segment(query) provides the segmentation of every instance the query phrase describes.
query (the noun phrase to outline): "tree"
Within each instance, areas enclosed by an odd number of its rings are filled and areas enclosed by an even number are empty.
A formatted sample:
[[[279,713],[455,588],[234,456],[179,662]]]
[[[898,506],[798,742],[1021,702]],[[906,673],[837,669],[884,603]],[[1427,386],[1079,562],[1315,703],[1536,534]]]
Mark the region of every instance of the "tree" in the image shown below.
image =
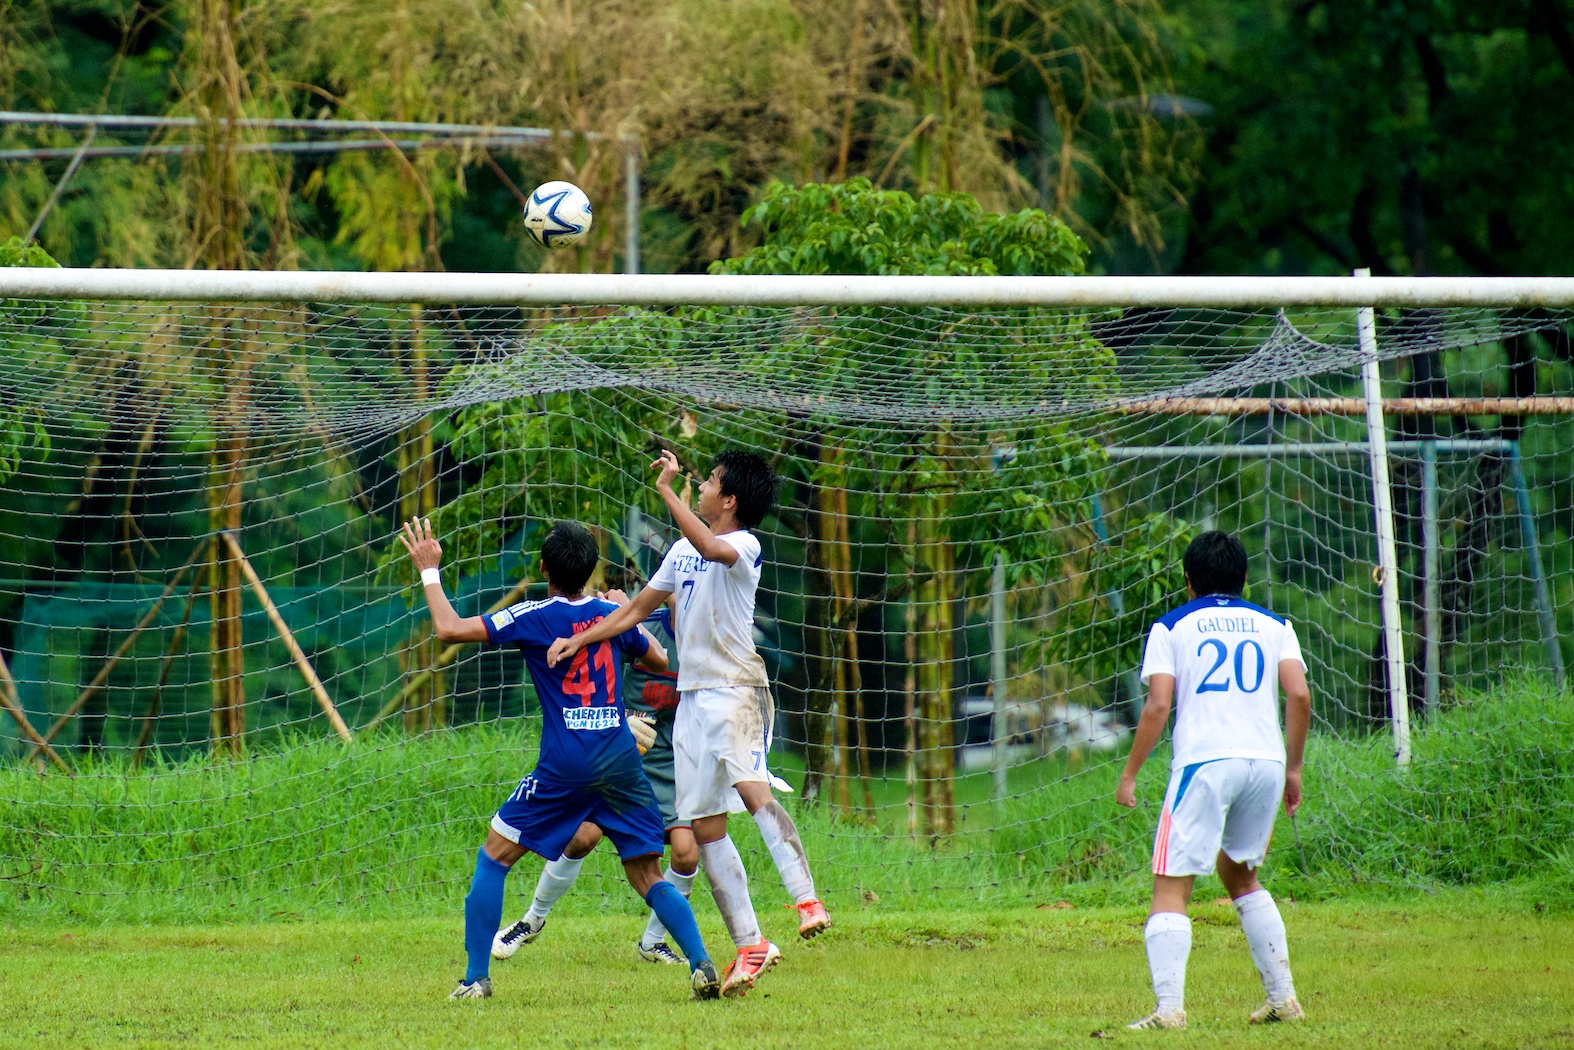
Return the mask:
[[[1059,526],[1087,514],[1088,478],[1098,467],[1097,447],[1062,422],[1031,420],[979,425],[969,412],[1012,384],[1055,391],[1069,400],[1114,386],[1114,356],[1092,338],[1087,316],[1066,311],[1001,311],[995,340],[1019,340],[1030,320],[1043,346],[1039,353],[985,361],[989,348],[946,337],[946,311],[863,308],[826,318],[816,339],[773,348],[768,366],[775,375],[813,367],[819,387],[854,395],[871,381],[869,353],[878,354],[881,382],[904,376],[918,399],[943,389],[956,406],[955,417],[868,420],[811,416],[791,463],[803,465],[793,502],[812,568],[822,578],[805,588],[809,596],[826,595],[805,616],[817,665],[810,669],[808,798],[830,777],[840,806],[847,809],[849,723],[863,757],[867,750],[856,620],[862,597],[851,573],[850,519],[896,514],[907,519],[885,561],[883,604],[903,588],[913,640],[903,645],[917,660],[907,746],[915,781],[923,782],[924,832],[943,835],[954,828],[952,777],[956,611],[966,575],[980,580],[998,549],[1024,580],[1023,566],[1040,566]],[[1009,215],[988,214],[967,194],[882,191],[860,177],[839,185],[771,186],[746,218],[761,229],[762,244],[741,257],[712,267],[725,273],[1007,274],[1075,274],[1083,271],[1086,246],[1063,222],[1032,209]],[[1009,485],[987,468],[1000,447],[1021,450],[1004,467]],[[1059,337],[1045,340],[1046,323]],[[829,755],[843,757],[833,770]]]
[[[23,456],[30,451],[42,451],[48,448],[48,437],[39,420],[36,407],[13,402],[0,392],[0,486],[19,469]],[[28,266],[33,267],[57,267],[58,263],[36,244],[26,244],[19,238],[14,237],[0,243],[0,267]]]
[[[1492,5],[1382,0],[1250,3],[1233,0],[1187,0],[1175,10],[1188,35],[1189,61],[1176,67],[1177,87],[1210,103],[1206,148],[1180,270],[1219,273],[1346,273],[1363,265],[1378,274],[1516,275],[1570,273],[1571,258],[1557,228],[1544,217],[1566,210],[1569,194],[1565,172],[1574,157],[1563,131],[1574,114],[1574,45],[1566,0],[1520,0]],[[1507,461],[1495,452],[1481,455],[1454,552],[1443,569],[1444,642],[1461,633],[1482,559],[1500,517]],[[1542,336],[1510,339],[1504,347],[1505,387],[1521,397],[1535,394],[1536,353],[1572,360],[1563,324],[1550,318]],[[1399,458],[1393,471],[1400,557],[1416,568],[1421,557],[1420,468],[1415,459]],[[1450,392],[1440,350],[1412,354],[1397,366],[1407,396],[1447,396]],[[1387,717],[1386,663],[1380,635],[1370,661],[1367,708],[1375,722]],[[1411,311],[1386,320],[1391,330],[1421,341],[1441,320],[1435,312]],[[1401,438],[1447,436],[1456,423],[1413,416],[1398,422]],[[1499,437],[1518,439],[1523,421],[1509,416],[1499,420]],[[1419,573],[1402,573],[1407,586]]]

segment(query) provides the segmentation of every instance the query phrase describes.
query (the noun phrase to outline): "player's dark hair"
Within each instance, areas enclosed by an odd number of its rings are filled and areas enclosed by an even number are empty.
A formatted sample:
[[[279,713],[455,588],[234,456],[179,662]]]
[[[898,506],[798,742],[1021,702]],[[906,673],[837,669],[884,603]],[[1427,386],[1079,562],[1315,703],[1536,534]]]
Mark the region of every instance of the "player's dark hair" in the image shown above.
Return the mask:
[[[595,540],[585,527],[574,521],[558,521],[550,528],[542,542],[540,555],[542,570],[553,587],[564,595],[572,596],[581,592],[596,567],[600,554]]]
[[[718,454],[714,465],[720,469],[720,491],[722,496],[731,496],[736,498],[736,519],[746,528],[755,528],[773,507],[776,499],[777,479],[769,464],[759,455],[739,449],[730,449]]]
[[[1214,594],[1240,595],[1244,589],[1248,568],[1248,558],[1243,546],[1232,534],[1215,530],[1198,535],[1188,547],[1183,557],[1183,568],[1186,576],[1199,597]]]

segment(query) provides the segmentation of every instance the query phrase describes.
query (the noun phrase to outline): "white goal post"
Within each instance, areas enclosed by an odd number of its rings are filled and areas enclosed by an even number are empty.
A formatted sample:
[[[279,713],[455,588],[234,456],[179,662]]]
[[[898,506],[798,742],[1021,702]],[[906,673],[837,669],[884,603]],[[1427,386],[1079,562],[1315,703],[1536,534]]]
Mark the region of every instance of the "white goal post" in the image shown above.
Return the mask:
[[[1574,310],[1574,277],[1372,277],[1363,270],[1346,277],[1002,276],[870,276],[455,273],[402,273],[46,268],[0,268],[0,299],[241,303],[429,304],[560,308],[620,306],[1063,308],[1099,310],[1212,309],[1244,308],[1264,311],[1309,308],[1352,311],[1362,362],[1363,398],[1283,399],[1172,396],[1155,400],[1114,400],[1108,408],[1126,415],[1247,415],[1280,412],[1366,416],[1369,458],[1385,649],[1396,756],[1401,765],[1409,758],[1409,725],[1393,509],[1384,415],[1574,414],[1574,398],[1382,398],[1378,383],[1374,309]],[[1436,653],[1428,652],[1429,679],[1435,679]],[[1543,623],[1551,619],[1550,602],[1541,600]],[[1562,665],[1554,644],[1553,659],[1562,682]],[[1435,647],[1435,624],[1430,624],[1427,639]]]
[[[441,303],[446,304],[567,306],[639,305],[836,306],[1047,306],[1092,308],[1217,307],[1293,308],[1298,307],[1469,307],[1495,309],[1574,308],[1574,277],[1224,277],[1090,276],[1061,277],[712,275],[661,274],[385,273],[318,271],[233,271],[85,268],[0,268],[0,297],[17,298],[223,302]]]

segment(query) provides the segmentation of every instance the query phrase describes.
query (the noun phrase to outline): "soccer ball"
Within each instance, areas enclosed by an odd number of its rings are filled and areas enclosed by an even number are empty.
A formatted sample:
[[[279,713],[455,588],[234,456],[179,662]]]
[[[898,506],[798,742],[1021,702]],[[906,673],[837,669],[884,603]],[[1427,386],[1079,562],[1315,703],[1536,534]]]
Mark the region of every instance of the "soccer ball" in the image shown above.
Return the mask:
[[[549,249],[576,245],[587,235],[592,223],[592,208],[586,194],[575,185],[562,181],[552,181],[537,187],[528,198],[524,211],[524,224],[537,242]]]

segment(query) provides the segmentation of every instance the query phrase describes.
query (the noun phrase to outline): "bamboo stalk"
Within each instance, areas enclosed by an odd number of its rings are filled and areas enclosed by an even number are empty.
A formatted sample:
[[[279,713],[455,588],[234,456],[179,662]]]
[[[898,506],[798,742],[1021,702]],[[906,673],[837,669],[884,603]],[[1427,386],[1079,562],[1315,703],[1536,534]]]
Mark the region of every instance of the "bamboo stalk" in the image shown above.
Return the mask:
[[[44,744],[52,742],[59,732],[106,682],[109,676],[145,628],[150,624],[203,549],[205,544],[199,544],[185,564],[181,567],[153,605],[121,643],[115,652],[73,702],[51,726],[43,736]],[[39,753],[40,747],[36,744],[27,756],[30,760]]]
[[[280,614],[259,577],[232,533],[225,530],[221,535],[291,656],[335,732],[346,743],[353,742],[353,736],[337,710],[308,659]]]
[[[14,680],[4,659],[0,655],[0,704],[17,723],[23,734],[36,745],[33,755],[41,750],[55,765],[69,776],[74,776],[73,772],[60,756],[30,723],[21,707]]]
[[[456,643],[446,647],[429,668],[424,669],[411,677],[396,696],[386,703],[378,713],[361,728],[361,733],[371,730],[403,706],[408,696],[418,690],[430,676],[438,670],[454,662],[466,643]],[[524,578],[486,611],[491,613],[524,599],[531,581]]]
[[[848,697],[847,654],[844,647],[845,634],[831,625],[838,620],[846,602],[845,590],[838,544],[837,503],[836,499],[839,449],[835,443],[827,441],[821,444],[819,461],[822,475],[817,488],[818,503],[818,550],[830,592],[825,607],[825,623],[822,628],[825,654],[829,664],[827,677],[831,686],[830,730],[832,753],[833,784],[831,794],[832,801],[845,816],[850,810],[848,749]]]
[[[133,770],[140,766],[144,751],[152,735],[155,720],[159,712],[163,691],[167,683],[175,655],[185,637],[200,589],[201,580],[199,575],[194,580],[182,620],[174,632],[162,662],[158,681],[133,749]]]
[[[857,583],[853,572],[847,490],[845,484],[838,486],[835,500],[838,559],[843,591],[843,608],[838,618],[845,628],[844,652],[847,668],[847,690],[851,700],[850,713],[855,731],[859,776],[861,783],[864,814],[872,822],[875,818],[875,808],[872,791],[872,761],[864,712],[856,614],[852,614],[857,596]]]
[[[909,838],[916,842],[918,829],[917,758],[918,737],[915,702],[917,685],[917,614],[915,582],[917,567],[917,519],[909,516],[907,536],[907,580],[904,616],[904,654],[905,670],[903,690],[906,764],[904,769],[907,792],[907,819]]]

